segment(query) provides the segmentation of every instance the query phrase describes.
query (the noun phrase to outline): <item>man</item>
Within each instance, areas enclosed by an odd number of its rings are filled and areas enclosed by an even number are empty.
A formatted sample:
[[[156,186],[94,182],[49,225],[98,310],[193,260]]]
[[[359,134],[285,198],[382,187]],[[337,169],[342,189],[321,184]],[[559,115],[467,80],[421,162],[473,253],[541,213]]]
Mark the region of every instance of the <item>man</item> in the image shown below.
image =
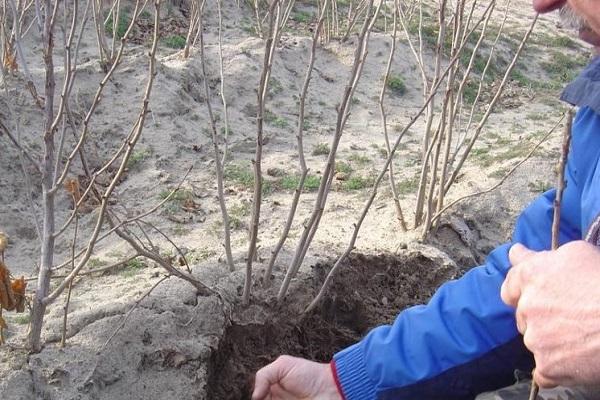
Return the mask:
[[[559,250],[549,252],[555,190],[547,192],[531,204],[518,218],[512,242],[499,247],[490,254],[484,265],[471,270],[460,279],[443,285],[426,306],[413,307],[401,313],[392,326],[382,326],[373,330],[360,342],[336,354],[331,364],[321,364],[285,355],[257,372],[253,399],[343,399],[354,400],[387,399],[434,400],[472,399],[484,392],[514,384],[515,371],[531,371],[535,363],[534,379],[542,388],[563,387],[541,392],[543,398],[600,399],[590,387],[600,383],[600,247],[600,182],[600,57],[597,57],[575,82],[568,85],[561,99],[580,107],[573,124],[571,150],[566,171],[567,184],[562,202]],[[568,7],[585,20],[579,36],[596,47],[600,46],[600,0],[533,0],[533,9],[542,13]],[[481,395],[477,399],[527,399],[526,384],[518,398],[512,388]]]

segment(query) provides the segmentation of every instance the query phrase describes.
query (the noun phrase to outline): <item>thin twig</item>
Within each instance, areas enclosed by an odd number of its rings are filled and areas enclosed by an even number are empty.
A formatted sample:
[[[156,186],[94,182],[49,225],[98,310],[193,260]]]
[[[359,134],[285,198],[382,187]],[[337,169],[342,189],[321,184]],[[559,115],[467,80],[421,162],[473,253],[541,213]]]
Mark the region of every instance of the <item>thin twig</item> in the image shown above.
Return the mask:
[[[390,52],[384,76],[382,87],[379,98],[379,107],[381,116],[382,130],[383,130],[387,153],[388,157],[391,149],[387,125],[387,117],[384,104],[385,94],[389,79],[392,64],[396,48],[398,24],[397,21],[398,7],[394,7],[393,22],[393,31]],[[395,181],[393,163],[390,163],[389,170],[389,182],[396,211],[396,215],[402,231],[405,232],[407,229],[399,199]],[[396,2],[399,0],[393,0]]]
[[[139,220],[139,223],[147,225],[153,229],[173,246],[181,259],[182,259],[184,264],[189,274],[193,273],[192,272],[186,256],[179,246],[167,235],[155,225],[147,221],[143,220]]]
[[[567,112],[567,122],[563,134],[563,141],[561,151],[561,156],[558,165],[558,177],[557,188],[553,204],[553,221],[551,231],[551,249],[555,250],[559,248],[561,208],[562,198],[566,183],[564,177],[566,164],[569,152],[571,138],[571,134],[574,112],[571,107]],[[539,386],[536,381],[532,378],[530,391],[529,400],[535,400],[539,391]]]
[[[62,348],[64,348],[66,344],[67,332],[67,323],[69,306],[71,298],[74,280],[71,280],[68,287],[67,296],[65,303],[63,307],[63,317],[62,332],[60,346]],[[79,222],[78,218],[76,217],[74,232],[71,247],[72,268],[75,268],[74,258],[75,246],[77,241],[77,237]],[[73,196],[73,204],[76,204],[75,196]]]
[[[570,108],[567,113],[567,122],[563,134],[563,139],[561,155],[558,165],[558,184],[553,206],[554,206],[554,211],[552,227],[552,250],[556,250],[559,246],[560,235],[559,234],[560,228],[561,206],[563,194],[565,187],[565,168],[569,152],[571,138],[571,134],[574,112],[572,108]]]
[[[105,342],[95,354],[100,354],[112,340],[117,334],[125,325],[132,313],[145,298],[149,296],[152,292],[154,290],[163,282],[171,277],[171,275],[165,275],[158,281],[138,299],[125,315],[117,327]]]
[[[36,161],[29,151],[20,145],[19,141],[15,138],[4,124],[0,120],[0,135],[5,134],[13,144],[17,148],[21,154],[25,156],[36,170],[37,172],[41,174],[41,167],[38,161]]]
[[[157,205],[146,211],[134,217],[122,221],[114,227],[109,230],[110,231],[105,232],[97,238],[96,243],[97,244],[115,232],[116,229],[123,227],[141,220],[147,216],[152,214],[169,201],[180,188],[187,178],[193,167],[193,165],[188,168],[188,169],[176,187],[161,201]],[[68,260],[52,268],[53,272],[63,268],[72,261]],[[79,257],[87,251],[87,246],[78,251],[76,255],[77,259]]]
[[[205,0],[203,0],[199,8],[198,30],[200,43],[200,57],[201,71],[203,79],[206,98],[206,103],[211,129],[211,137],[213,146],[215,161],[215,172],[217,183],[217,193],[223,221],[224,246],[226,255],[227,264],[232,273],[235,269],[231,248],[231,238],[229,218],[225,199],[224,186],[224,175],[221,154],[218,141],[218,134],[215,117],[213,113],[211,102],[211,95],[206,70],[205,49],[203,29],[203,13],[205,4]],[[222,55],[221,58],[221,73],[222,71]],[[225,104],[224,96],[222,98]]]
[[[229,142],[229,114],[228,105],[225,94],[225,79],[224,68],[223,45],[223,25],[222,4],[222,0],[217,0],[218,16],[219,20],[218,37],[219,59],[219,68],[221,81],[220,82],[220,94],[223,106],[224,120],[224,146],[222,158],[222,163],[224,166],[227,161]]]
[[[432,218],[432,224],[435,224],[441,215],[458,203],[467,199],[489,193],[493,191],[503,184],[520,166],[530,159],[537,150],[551,135],[562,122],[566,116],[564,114],[557,123],[552,127],[550,131],[545,134],[524,158],[512,167],[498,182],[488,189],[467,195],[460,197],[448,204],[442,209],[435,214]]]

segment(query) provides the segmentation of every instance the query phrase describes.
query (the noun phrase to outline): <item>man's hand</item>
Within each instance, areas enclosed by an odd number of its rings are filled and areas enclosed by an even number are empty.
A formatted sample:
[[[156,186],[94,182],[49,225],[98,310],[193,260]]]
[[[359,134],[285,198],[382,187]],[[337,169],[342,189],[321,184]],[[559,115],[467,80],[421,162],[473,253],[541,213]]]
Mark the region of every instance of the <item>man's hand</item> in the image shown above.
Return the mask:
[[[600,382],[600,249],[584,241],[577,241],[566,244],[554,251],[535,252],[519,244],[514,245],[510,250],[509,258],[512,265],[502,286],[501,295],[504,302],[516,308],[517,327],[523,335],[526,347],[533,352],[536,364],[534,379],[542,387],[551,387],[559,385],[586,385]]]
[[[299,399],[326,400],[341,400],[342,398],[339,393],[329,364],[323,364],[289,356],[280,356],[277,360],[258,371],[255,380],[255,388],[251,400],[294,400]]]

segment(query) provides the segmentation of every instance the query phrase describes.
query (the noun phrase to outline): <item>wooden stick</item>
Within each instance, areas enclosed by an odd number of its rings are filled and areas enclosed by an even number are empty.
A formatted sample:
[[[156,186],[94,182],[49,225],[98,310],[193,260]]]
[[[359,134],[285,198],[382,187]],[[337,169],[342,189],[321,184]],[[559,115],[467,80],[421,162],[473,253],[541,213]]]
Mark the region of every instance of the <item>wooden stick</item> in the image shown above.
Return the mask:
[[[562,197],[565,187],[565,183],[564,176],[566,163],[568,156],[571,138],[572,123],[574,114],[572,107],[568,112],[567,117],[567,123],[563,135],[563,141],[561,155],[558,166],[558,178],[557,189],[553,205],[554,211],[552,227],[551,248],[552,250],[556,250],[559,246],[560,221]],[[535,400],[539,391],[539,386],[532,378],[529,400]]]
[[[569,109],[567,116],[567,123],[563,135],[563,140],[561,156],[558,166],[558,183],[556,195],[554,201],[554,214],[552,226],[552,250],[556,250],[559,246],[559,235],[562,197],[565,187],[565,183],[564,179],[566,163],[568,156],[571,138],[572,123],[574,114],[573,109]]]

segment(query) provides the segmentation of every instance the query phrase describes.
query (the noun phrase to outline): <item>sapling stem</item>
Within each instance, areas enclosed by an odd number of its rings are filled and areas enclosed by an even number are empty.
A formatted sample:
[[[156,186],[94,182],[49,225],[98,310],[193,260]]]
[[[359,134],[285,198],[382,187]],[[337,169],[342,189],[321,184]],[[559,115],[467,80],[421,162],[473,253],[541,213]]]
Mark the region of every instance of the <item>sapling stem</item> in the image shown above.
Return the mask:
[[[558,249],[560,236],[560,223],[562,198],[566,183],[564,178],[565,172],[565,168],[568,157],[570,145],[572,125],[574,114],[572,107],[567,114],[567,122],[563,134],[563,139],[561,151],[561,156],[557,167],[558,169],[558,179],[556,192],[553,204],[553,210],[554,210],[551,235],[551,249],[554,250]],[[532,378],[529,400],[535,400],[539,391],[539,386]]]

